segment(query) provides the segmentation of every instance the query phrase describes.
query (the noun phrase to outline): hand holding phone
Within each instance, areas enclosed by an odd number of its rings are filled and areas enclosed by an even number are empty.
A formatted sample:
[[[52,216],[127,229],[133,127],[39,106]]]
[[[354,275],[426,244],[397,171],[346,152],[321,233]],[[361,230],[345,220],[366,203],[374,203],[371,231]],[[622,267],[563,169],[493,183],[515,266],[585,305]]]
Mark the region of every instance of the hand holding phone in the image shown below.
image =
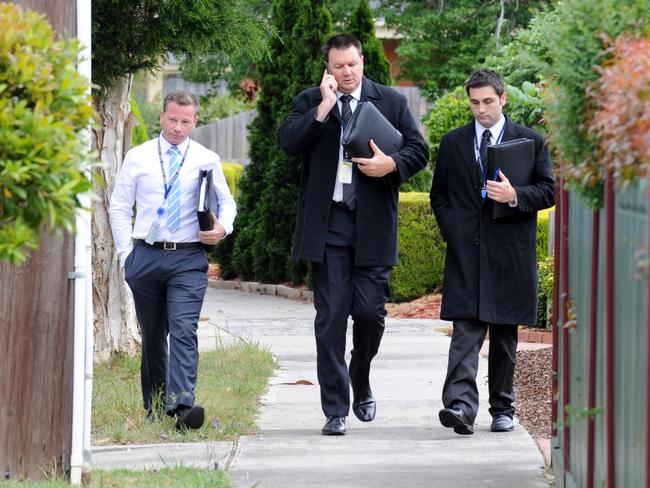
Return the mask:
[[[321,96],[322,100],[318,108],[316,117],[318,121],[324,121],[330,111],[336,104],[337,99],[336,90],[338,85],[336,79],[329,71],[329,69],[326,62],[326,65],[320,85]]]

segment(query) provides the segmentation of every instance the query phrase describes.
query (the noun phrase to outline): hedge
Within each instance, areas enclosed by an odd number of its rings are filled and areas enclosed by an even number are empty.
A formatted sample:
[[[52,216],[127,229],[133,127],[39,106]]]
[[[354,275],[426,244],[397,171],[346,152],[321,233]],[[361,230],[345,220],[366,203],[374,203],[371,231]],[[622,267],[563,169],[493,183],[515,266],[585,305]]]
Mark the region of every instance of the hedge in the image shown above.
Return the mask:
[[[391,285],[392,291],[392,301],[407,301],[432,292],[442,284],[444,265],[444,257],[446,246],[439,231],[430,207],[429,194],[422,192],[400,193],[398,242],[399,250],[399,263],[393,270]]]
[[[244,170],[244,168],[241,164],[232,162],[222,162],[222,166],[225,178],[229,188],[236,200],[239,195],[239,189],[237,183]]]
[[[549,215],[553,208],[538,212],[536,245],[538,268],[538,297],[537,326],[541,328],[545,328],[550,330],[550,318],[552,302],[554,273],[553,264],[553,257],[549,255],[548,249],[549,237]]]

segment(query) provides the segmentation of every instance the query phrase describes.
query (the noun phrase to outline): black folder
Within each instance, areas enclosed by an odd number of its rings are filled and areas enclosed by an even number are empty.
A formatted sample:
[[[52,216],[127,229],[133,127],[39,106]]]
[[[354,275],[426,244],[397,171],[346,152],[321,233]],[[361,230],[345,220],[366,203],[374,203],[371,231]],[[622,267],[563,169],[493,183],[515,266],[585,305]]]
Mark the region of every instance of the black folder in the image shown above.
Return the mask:
[[[213,213],[217,214],[217,203],[213,201],[214,190],[213,175],[213,169],[208,170],[199,170],[199,173],[196,194],[196,210],[200,231],[212,230],[213,226],[211,214]],[[217,246],[204,244],[204,248],[207,252],[211,252],[215,250]]]
[[[199,170],[199,174],[196,195],[196,210],[200,231],[212,230],[213,226],[211,215],[212,211],[212,197],[214,192],[213,185],[212,169],[208,170]]]
[[[497,169],[503,172],[510,182],[512,186],[525,186],[531,184],[535,165],[535,144],[532,139],[520,138],[489,146],[487,147],[488,155],[488,177],[493,179]],[[495,219],[506,217],[514,214],[518,212],[516,207],[511,207],[506,203],[501,203],[492,201],[492,218]]]
[[[369,144],[370,138],[385,154],[390,155],[400,150],[403,146],[404,142],[402,134],[391,124],[371,102],[359,102],[342,135],[342,145],[351,157],[371,158],[373,154]]]

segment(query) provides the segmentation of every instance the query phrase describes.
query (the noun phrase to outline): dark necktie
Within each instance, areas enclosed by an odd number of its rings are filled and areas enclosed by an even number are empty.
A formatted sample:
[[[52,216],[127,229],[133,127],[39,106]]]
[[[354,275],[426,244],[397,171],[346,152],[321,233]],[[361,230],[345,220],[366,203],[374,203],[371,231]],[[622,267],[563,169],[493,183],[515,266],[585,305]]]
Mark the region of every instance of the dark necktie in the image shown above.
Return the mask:
[[[356,208],[356,194],[357,172],[356,164],[355,166],[353,163],[351,184],[343,184],[343,200],[351,211]],[[340,99],[342,106],[341,114],[342,118],[342,125],[345,126],[349,121],[352,115],[352,111],[350,105],[351,95],[342,95]],[[347,159],[347,157],[344,153],[344,158]]]
[[[487,175],[487,162],[488,154],[487,149],[490,144],[491,134],[490,129],[485,129],[482,135],[479,151],[481,163],[482,168],[484,175]]]

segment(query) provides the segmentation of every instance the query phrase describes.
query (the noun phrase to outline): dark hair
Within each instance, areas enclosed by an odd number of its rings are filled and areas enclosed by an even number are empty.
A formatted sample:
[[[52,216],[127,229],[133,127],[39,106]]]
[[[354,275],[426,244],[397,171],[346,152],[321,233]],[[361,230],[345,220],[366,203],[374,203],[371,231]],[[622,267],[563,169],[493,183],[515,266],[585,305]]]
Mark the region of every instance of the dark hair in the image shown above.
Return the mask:
[[[346,33],[341,33],[333,36],[328,39],[322,49],[322,51],[325,57],[325,62],[329,62],[329,51],[334,48],[335,49],[346,49],[352,46],[356,47],[360,55],[362,55],[362,47],[360,41],[354,36],[350,34]]]
[[[183,106],[192,105],[195,107],[195,112],[198,116],[199,108],[199,102],[196,96],[184,90],[176,90],[167,94],[164,99],[163,104],[163,112],[166,112],[169,103],[173,102]]]
[[[488,69],[480,69],[474,72],[473,72],[465,84],[465,88],[468,95],[470,88],[481,88],[487,86],[492,86],[499,97],[505,92],[505,85],[502,77],[497,73]]]

